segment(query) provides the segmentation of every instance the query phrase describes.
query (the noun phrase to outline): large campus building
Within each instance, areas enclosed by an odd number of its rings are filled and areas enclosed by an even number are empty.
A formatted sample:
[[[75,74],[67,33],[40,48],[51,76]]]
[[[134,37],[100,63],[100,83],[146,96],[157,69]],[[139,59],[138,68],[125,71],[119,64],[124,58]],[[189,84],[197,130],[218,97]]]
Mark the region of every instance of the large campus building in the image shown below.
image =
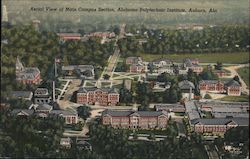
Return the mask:
[[[228,81],[228,82],[217,80],[203,80],[199,82],[199,88],[201,93],[204,92],[221,93],[227,93],[227,95],[234,96],[240,96],[241,94],[241,86],[237,81],[233,80]]]
[[[17,56],[16,65],[16,81],[23,84],[39,84],[40,82],[40,70],[36,67],[24,67],[19,58]]]
[[[124,128],[141,129],[160,128],[164,128],[167,126],[168,118],[167,112],[163,111],[119,111],[109,110],[105,110],[102,114],[102,124],[105,125],[109,125],[115,128]]]
[[[77,92],[76,102],[82,104],[101,105],[105,106],[112,105],[116,105],[119,101],[119,94],[117,90],[112,88],[103,88],[89,87],[83,88],[85,87],[81,87]]]

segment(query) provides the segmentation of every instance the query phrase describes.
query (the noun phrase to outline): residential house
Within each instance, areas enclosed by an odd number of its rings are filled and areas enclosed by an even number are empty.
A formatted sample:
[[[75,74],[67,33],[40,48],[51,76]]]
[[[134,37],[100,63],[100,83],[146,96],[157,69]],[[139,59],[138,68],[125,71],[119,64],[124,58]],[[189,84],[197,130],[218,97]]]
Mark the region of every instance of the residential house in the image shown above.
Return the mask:
[[[33,93],[30,91],[12,91],[11,94],[11,98],[18,99],[22,99],[31,101],[33,96]]]
[[[187,66],[187,69],[191,69],[194,73],[200,74],[203,70],[203,67],[199,65],[199,63],[198,59],[191,59],[187,58],[183,60],[183,62],[186,68]]]
[[[85,87],[81,87],[77,92],[76,102],[82,104],[88,104],[108,106],[109,105],[116,105],[119,101],[119,94],[117,90],[112,88],[103,88],[89,87],[83,88]]]
[[[24,67],[22,63],[21,62],[17,56],[16,67],[16,80],[18,83],[27,84],[31,84],[29,85],[35,84],[39,84],[40,82],[40,70],[36,67]]]
[[[182,97],[188,99],[189,99],[189,100],[194,98],[194,93],[195,85],[191,82],[187,80],[184,80],[178,83],[178,86],[182,92]]]
[[[23,116],[27,117],[30,116],[34,114],[34,110],[26,109],[14,109],[11,111],[11,115],[18,116],[22,116],[25,117]]]
[[[95,74],[94,71],[94,67],[91,65],[70,65],[68,66],[62,66],[62,74],[67,77],[68,76],[76,76],[82,78],[90,79],[94,79]]]
[[[162,59],[159,59],[152,61],[153,65],[159,68],[161,67],[168,66],[172,66],[173,64],[173,63],[170,59],[164,58],[160,58]]]
[[[168,117],[167,112],[163,111],[120,111],[108,110],[104,110],[102,114],[102,124],[105,125],[109,125],[115,128],[119,128],[144,129],[150,129],[157,128],[162,129],[166,127],[168,121]]]
[[[54,115],[59,116],[64,118],[66,124],[77,124],[78,122],[78,115],[79,114],[68,111],[64,110],[53,110],[49,113],[52,115]]]

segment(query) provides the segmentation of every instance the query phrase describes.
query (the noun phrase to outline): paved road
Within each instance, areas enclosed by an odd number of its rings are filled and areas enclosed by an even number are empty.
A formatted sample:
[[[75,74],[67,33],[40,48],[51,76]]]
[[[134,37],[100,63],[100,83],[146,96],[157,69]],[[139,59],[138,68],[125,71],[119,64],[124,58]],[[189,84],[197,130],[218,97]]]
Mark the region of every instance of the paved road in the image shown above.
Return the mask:
[[[248,95],[249,95],[249,89],[247,89],[247,86],[245,82],[239,75],[237,71],[237,69],[245,67],[249,67],[249,64],[240,64],[238,65],[225,67],[225,69],[226,69],[231,72],[231,78],[235,77],[233,76],[238,76],[242,85],[242,92]]]

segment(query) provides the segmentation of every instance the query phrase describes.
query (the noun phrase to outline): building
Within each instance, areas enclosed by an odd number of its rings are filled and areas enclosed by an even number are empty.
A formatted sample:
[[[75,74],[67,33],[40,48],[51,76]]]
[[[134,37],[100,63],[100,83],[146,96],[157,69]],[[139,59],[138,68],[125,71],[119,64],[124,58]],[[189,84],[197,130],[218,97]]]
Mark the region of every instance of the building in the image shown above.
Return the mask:
[[[243,127],[248,127],[249,125],[249,118],[214,118],[210,119],[197,119],[191,120],[191,126],[192,130],[198,133],[206,133],[219,134],[223,134],[228,130],[232,128],[240,126]]]
[[[78,150],[85,150],[92,151],[92,145],[88,142],[83,140],[79,140],[79,138],[76,142],[76,146]]]
[[[173,65],[173,63],[170,59],[164,58],[160,58],[162,59],[159,59],[152,61],[152,64],[157,67],[160,68],[158,67],[171,66]]]
[[[57,33],[58,37],[59,35],[60,40],[66,41],[69,40],[81,40],[81,34],[77,33]]]
[[[187,69],[191,69],[194,73],[200,74],[203,70],[203,67],[199,65],[199,63],[198,59],[191,59],[187,58],[183,60],[183,62],[186,68],[187,66]]]
[[[71,148],[71,145],[72,141],[69,137],[67,138],[61,138],[60,143],[61,146],[67,148]]]
[[[41,114],[38,116],[44,117],[42,116],[46,116],[52,111],[53,107],[51,105],[44,103],[46,104],[32,104],[29,109],[34,109],[37,114]]]
[[[108,38],[114,38],[115,37],[115,33],[113,32],[95,32],[85,35],[87,37],[96,37],[105,38],[103,37]]]
[[[131,65],[130,66],[130,73],[144,73],[145,72],[145,68],[143,64],[133,64]]]
[[[82,87],[77,91],[77,93],[76,102],[82,104],[88,104],[108,106],[109,105],[116,105],[119,101],[119,94],[117,90],[115,89],[105,88],[87,87],[86,88]]]
[[[228,81],[228,82],[217,80],[203,80],[199,82],[199,88],[201,93],[205,93],[209,92],[214,93],[227,93],[227,95],[234,96],[240,96],[241,94],[241,86],[237,81],[233,80]]]
[[[11,94],[11,98],[18,99],[22,99],[31,101],[33,96],[33,93],[30,91],[12,91]]]
[[[178,87],[179,87],[182,93],[182,97],[187,99],[189,100],[194,98],[194,93],[195,85],[191,82],[187,80],[184,80],[178,83]]]
[[[62,74],[67,77],[68,76],[72,76],[70,77],[74,76],[88,79],[94,79],[95,74],[94,67],[91,65],[70,65],[68,66],[62,66]]]
[[[223,78],[229,76],[231,76],[231,73],[224,70],[213,70],[213,73],[217,75],[219,78]]]
[[[178,113],[185,113],[185,109],[184,105],[178,104],[169,104],[161,103],[159,104],[155,104],[154,107],[156,111],[164,111]]]
[[[126,60],[126,64],[128,65],[135,64],[142,63],[142,61],[141,57],[128,57]]]
[[[51,95],[48,90],[47,88],[37,88],[34,93],[34,102],[35,104],[39,104],[50,103],[52,100]]]
[[[30,116],[34,114],[34,110],[26,109],[14,109],[11,111],[11,115],[18,116],[26,117]]]
[[[53,110],[49,113],[52,115],[54,115],[59,116],[64,118],[66,124],[77,124],[78,122],[78,115],[79,114],[68,111],[62,110]]]
[[[16,67],[16,81],[23,84],[39,84],[40,82],[40,70],[36,67],[24,67],[22,63],[21,62],[17,56]]]
[[[161,129],[166,128],[168,120],[168,117],[167,112],[163,111],[120,111],[108,110],[104,110],[102,114],[102,124],[105,125],[109,125],[115,128],[119,128],[146,129],[160,128]]]

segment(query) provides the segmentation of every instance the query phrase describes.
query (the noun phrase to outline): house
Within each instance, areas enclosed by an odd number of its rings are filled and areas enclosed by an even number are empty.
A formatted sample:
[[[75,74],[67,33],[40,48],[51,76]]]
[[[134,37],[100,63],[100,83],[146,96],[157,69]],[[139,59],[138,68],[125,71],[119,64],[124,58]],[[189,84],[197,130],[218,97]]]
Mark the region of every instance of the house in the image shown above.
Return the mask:
[[[141,57],[130,57],[126,58],[126,64],[128,65],[135,64],[142,63],[142,61]]]
[[[117,90],[112,88],[103,88],[89,87],[83,88],[85,87],[81,87],[77,92],[76,103],[83,104],[104,105],[102,106],[115,105],[119,102],[119,94]]]
[[[187,69],[191,69],[194,73],[200,74],[203,70],[203,67],[199,65],[199,63],[198,59],[191,59],[187,58],[183,60],[183,62],[185,66]]]
[[[159,59],[152,61],[153,65],[157,67],[170,66],[174,65],[173,64],[173,63],[170,59],[164,58],[160,58],[162,59]]]
[[[78,115],[79,114],[68,111],[62,110],[53,110],[49,113],[52,115],[54,115],[59,116],[64,118],[66,124],[77,124],[78,122]]]
[[[67,148],[71,148],[71,145],[72,141],[69,137],[67,138],[61,138],[60,143],[61,146]]]
[[[203,119],[197,119],[191,120],[191,126],[192,130],[198,133],[206,133],[219,134],[223,134],[228,130],[232,128],[240,126],[243,127],[249,126],[249,118],[215,118],[209,119],[205,118]]]
[[[168,117],[167,112],[163,111],[122,111],[108,110],[104,110],[102,114],[102,124],[105,125],[109,125],[113,127],[114,128],[119,128],[144,129],[150,129],[157,128],[162,129],[166,127],[168,121]]]
[[[130,66],[130,73],[144,73],[145,72],[145,68],[143,64],[133,64],[131,65]]]
[[[22,99],[31,101],[33,96],[33,93],[30,91],[12,91],[11,94],[11,98],[18,99]]]
[[[159,104],[155,104],[154,107],[156,111],[164,111],[178,113],[185,113],[185,109],[184,105],[178,104],[171,104],[161,103]]]
[[[83,77],[87,79],[94,79],[95,74],[94,67],[91,65],[71,65],[67,66],[62,66],[62,74],[65,76],[75,76],[83,78]]]
[[[44,103],[45,104],[32,104],[29,109],[34,109],[36,113],[40,113],[49,114],[52,110],[53,108],[54,107],[48,104]]]
[[[227,95],[232,96],[240,96],[241,94],[241,86],[237,81],[233,80],[227,81],[229,82],[217,80],[203,80],[199,82],[199,88],[201,93],[211,92],[214,93],[227,93]]]
[[[231,75],[231,73],[224,70],[213,70],[214,75],[215,74],[220,78],[226,77]]]
[[[179,87],[182,93],[182,97],[188,99],[189,99],[189,100],[194,98],[194,92],[193,94],[195,87],[195,85],[191,82],[187,80],[184,80],[178,83],[178,87]]]
[[[16,65],[16,80],[18,83],[27,84],[31,84],[29,85],[35,84],[35,85],[40,83],[40,70],[36,67],[24,67],[22,63],[21,62],[17,56]]]
[[[34,103],[37,104],[43,104],[47,103],[47,104],[51,102],[52,99],[50,94],[47,88],[37,88],[34,93]]]
[[[30,116],[34,114],[34,110],[26,109],[14,109],[11,111],[11,115],[18,116],[26,116],[26,117]]]
[[[66,41],[69,40],[81,40],[81,34],[77,33],[57,33],[58,37],[59,35],[60,40]]]

